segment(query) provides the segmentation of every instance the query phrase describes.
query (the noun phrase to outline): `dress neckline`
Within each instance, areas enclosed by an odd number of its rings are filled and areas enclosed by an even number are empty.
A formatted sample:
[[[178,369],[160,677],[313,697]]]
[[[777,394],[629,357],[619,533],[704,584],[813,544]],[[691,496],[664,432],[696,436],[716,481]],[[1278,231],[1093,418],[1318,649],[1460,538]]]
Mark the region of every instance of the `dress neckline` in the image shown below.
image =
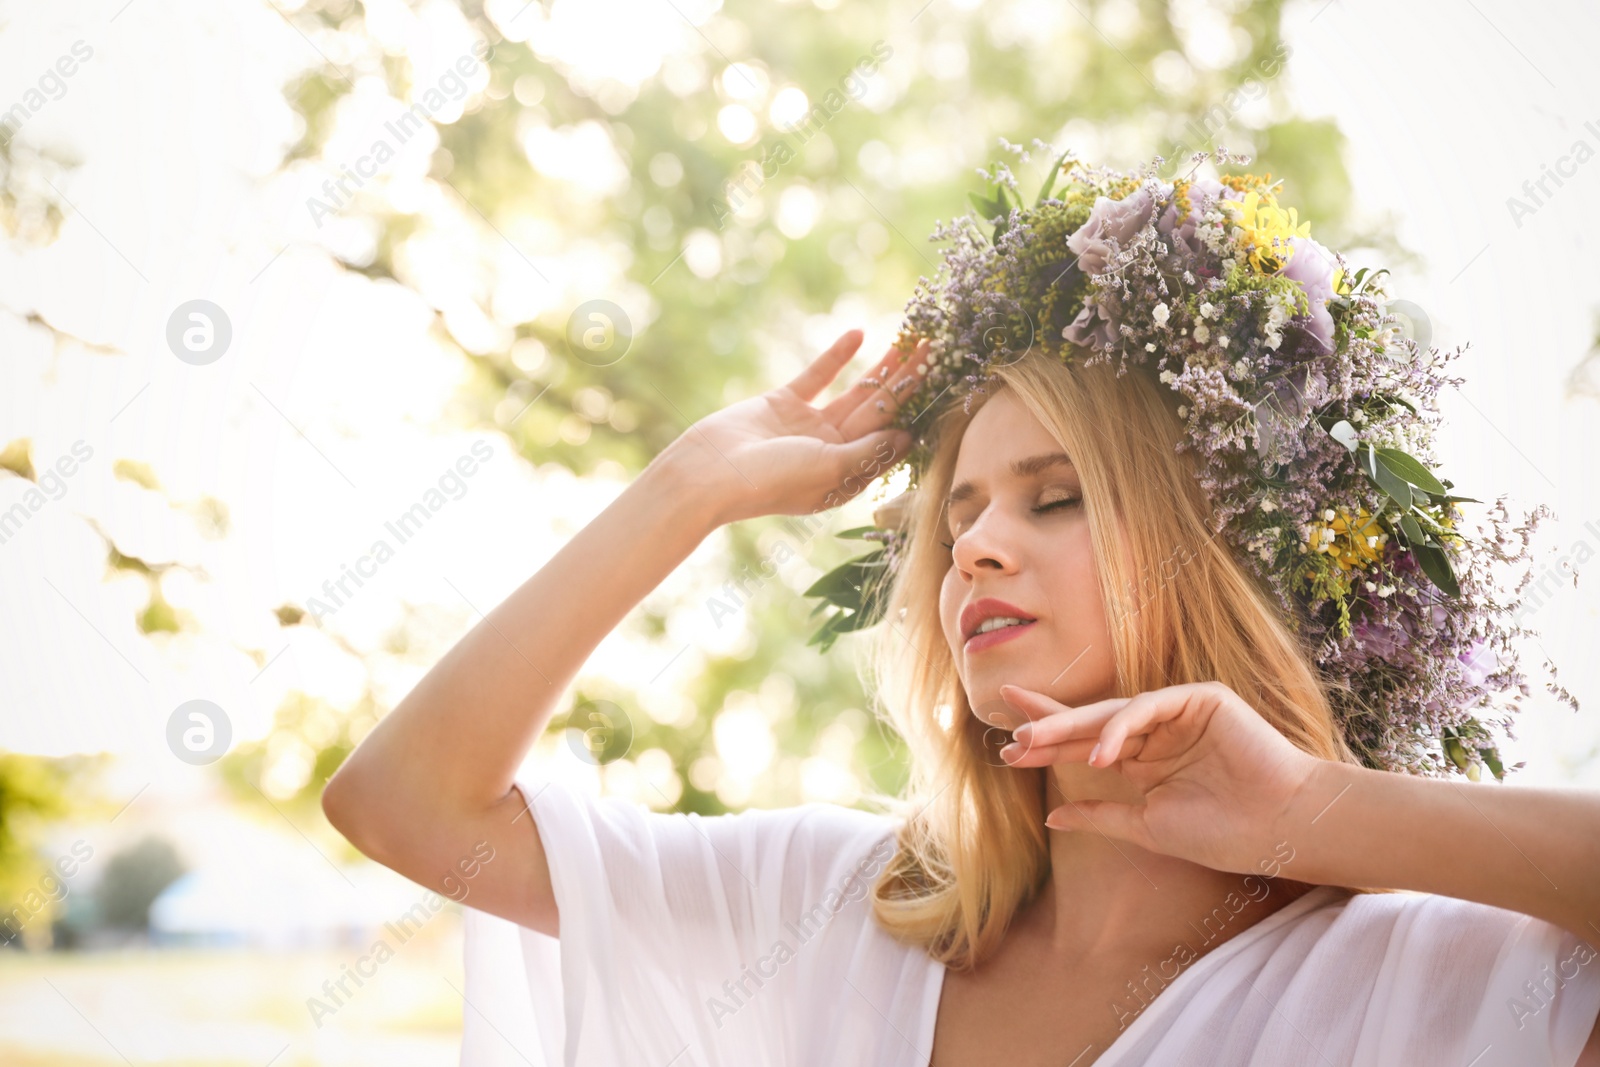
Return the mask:
[[[1121,1052],[1154,1024],[1153,1019],[1164,1013],[1161,1006],[1176,1003],[1167,993],[1201,980],[1193,977],[1197,972],[1209,973],[1229,957],[1279,926],[1345,896],[1347,891],[1335,886],[1318,885],[1275,912],[1205,954],[1181,972],[1156,995],[1151,1002],[1094,1062],[1097,1067],[1116,1067]],[[935,978],[928,983],[923,1005],[916,1064],[920,1067],[927,1067],[931,1060],[939,1006],[947,967],[929,957],[928,961],[935,972]]]

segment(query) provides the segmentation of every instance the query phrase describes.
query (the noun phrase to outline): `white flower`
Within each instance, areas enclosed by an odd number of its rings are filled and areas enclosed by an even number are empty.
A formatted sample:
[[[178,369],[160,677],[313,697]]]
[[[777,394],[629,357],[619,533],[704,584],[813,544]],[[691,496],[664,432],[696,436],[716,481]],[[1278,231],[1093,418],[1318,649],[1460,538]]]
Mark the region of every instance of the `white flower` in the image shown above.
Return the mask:
[[[1363,410],[1358,409],[1350,415],[1350,421],[1358,424],[1366,421],[1366,416]]]
[[[1170,311],[1169,307],[1163,302],[1156,304],[1152,311],[1152,317],[1157,325],[1165,325],[1169,319]]]
[[[1209,337],[1209,329],[1203,322],[1197,324],[1194,328],[1194,337],[1197,342],[1205,343]]]
[[[1189,270],[1185,270],[1182,277],[1185,283],[1191,286],[1195,284],[1195,279],[1193,275]]]
[[[1377,595],[1381,598],[1386,598],[1395,592],[1395,586],[1386,584],[1377,589]]]
[[[1238,376],[1243,377],[1249,373],[1249,367],[1246,360],[1240,359],[1233,365],[1233,369]],[[1221,340],[1225,343],[1225,338]]]
[[[1333,509],[1325,509],[1323,513],[1323,519],[1327,522],[1332,522],[1336,516]]]
[[[1268,348],[1272,350],[1278,349],[1281,343],[1281,336],[1274,334],[1269,334],[1266,339],[1265,343]]]
[[[1219,335],[1217,342],[1221,347],[1226,348],[1229,341],[1228,337]]]
[[[1156,352],[1156,345],[1152,342],[1147,342],[1144,347],[1145,352]]]
[[[1199,313],[1202,318],[1214,318],[1217,311],[1216,307],[1207,301],[1203,301],[1199,307]]]
[[[1270,514],[1276,510],[1276,505],[1269,499],[1264,499],[1260,505],[1262,512]]]
[[[1188,409],[1186,405],[1180,405],[1176,410],[1178,417],[1182,418],[1186,418],[1188,414]]]
[[[1159,380],[1164,384],[1170,384],[1176,379],[1176,375],[1171,369],[1163,369],[1159,375]]]

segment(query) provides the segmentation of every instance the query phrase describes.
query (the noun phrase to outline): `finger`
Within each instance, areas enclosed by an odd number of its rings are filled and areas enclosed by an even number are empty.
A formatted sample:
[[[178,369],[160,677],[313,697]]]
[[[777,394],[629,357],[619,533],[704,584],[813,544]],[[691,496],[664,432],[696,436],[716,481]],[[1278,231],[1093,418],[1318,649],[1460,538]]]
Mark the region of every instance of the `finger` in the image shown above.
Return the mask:
[[[1024,745],[1054,744],[1077,737],[1095,736],[1113,714],[1127,704],[1127,698],[1113,698],[1076,707],[1064,705],[1041,693],[1010,684],[1001,686],[1000,695],[1007,704],[1026,715],[1030,721],[1018,727],[1014,734],[1014,740]]]
[[[1148,836],[1144,824],[1144,806],[1104,800],[1077,800],[1050,811],[1045,824],[1052,829],[1067,831],[1074,830],[1101,834],[1148,847]]]
[[[839,372],[855,355],[864,337],[863,330],[853,329],[843,334],[832,346],[809,364],[787,387],[803,400],[811,401],[836,377]]]
[[[925,374],[926,358],[931,344],[925,338],[909,353],[892,346],[881,360],[851,388],[842,393],[823,409],[824,415],[843,431],[846,423],[854,415],[868,406],[870,402],[896,395],[888,391],[896,379],[909,375],[914,380]],[[856,426],[857,432],[862,432],[863,426]],[[876,429],[875,425],[864,429]]]
[[[1100,734],[1100,749],[1089,761],[1090,766],[1105,767],[1123,757],[1122,751],[1129,737],[1136,734],[1147,734],[1159,724],[1176,720],[1189,708],[1189,687],[1178,686],[1142,693],[1131,699],[1107,721]]]
[[[1000,757],[1009,767],[1041,767],[1069,763],[1086,763],[1099,751],[1100,743],[1098,735],[1048,745],[1013,743],[1000,749]],[[1133,734],[1124,740],[1120,759],[1135,759],[1148,740],[1147,735]]]
[[[914,393],[920,378],[913,366],[908,366],[889,377],[860,403],[839,425],[840,435],[849,438],[879,429],[892,423],[903,399]]]
[[[1000,757],[1009,766],[1021,768],[1042,767],[1065,763],[1084,763],[1098,742],[1097,738],[1085,738],[1054,744],[1044,745],[1013,742],[1000,749]]]

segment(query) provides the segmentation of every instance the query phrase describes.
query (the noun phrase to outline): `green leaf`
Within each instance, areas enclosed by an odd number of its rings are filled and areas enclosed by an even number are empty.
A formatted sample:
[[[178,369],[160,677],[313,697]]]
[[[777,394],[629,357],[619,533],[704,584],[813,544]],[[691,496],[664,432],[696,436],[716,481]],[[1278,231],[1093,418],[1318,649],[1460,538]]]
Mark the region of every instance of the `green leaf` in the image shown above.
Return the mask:
[[[1389,465],[1393,472],[1405,479],[1408,483],[1434,495],[1445,495],[1447,490],[1427,468],[1418,461],[1403,451],[1393,448],[1382,448],[1376,450],[1379,462]]]
[[[1414,514],[1406,514],[1400,518],[1400,527],[1409,545],[1413,547],[1426,545],[1429,540],[1420,526]]]
[[[1464,771],[1467,767],[1469,762],[1465,748],[1456,736],[1446,736],[1441,739],[1442,747],[1446,757],[1460,769]]]
[[[1372,446],[1368,444],[1363,446],[1364,461],[1361,468],[1377,486],[1398,503],[1402,511],[1409,511],[1412,505],[1413,499],[1409,483],[1381,460]]]
[[[1041,205],[1053,190],[1055,182],[1060,172],[1061,166],[1072,153],[1071,149],[1067,149],[1057,159],[1051,169],[1044,185],[1041,189],[1035,201],[1035,206]]]
[[[870,525],[847,529],[838,532],[834,535],[841,538],[858,539],[865,539],[870,533],[880,532],[878,527]]]
[[[1497,780],[1504,780],[1504,768],[1496,747],[1491,746],[1478,748],[1479,755],[1494,775]]]
[[[850,560],[822,576],[805,591],[805,597],[818,597],[831,604],[852,610],[861,610],[876,588],[887,575],[887,557],[884,549],[880,548],[867,554]]]
[[[1460,589],[1448,557],[1444,550],[1438,546],[1422,544],[1412,544],[1411,549],[1421,569],[1436,586],[1451,597],[1459,597]]]
[[[969,193],[969,199],[979,213],[980,217],[986,221],[993,221],[996,216],[1004,214],[1004,204],[999,202],[986,199],[975,193]]]

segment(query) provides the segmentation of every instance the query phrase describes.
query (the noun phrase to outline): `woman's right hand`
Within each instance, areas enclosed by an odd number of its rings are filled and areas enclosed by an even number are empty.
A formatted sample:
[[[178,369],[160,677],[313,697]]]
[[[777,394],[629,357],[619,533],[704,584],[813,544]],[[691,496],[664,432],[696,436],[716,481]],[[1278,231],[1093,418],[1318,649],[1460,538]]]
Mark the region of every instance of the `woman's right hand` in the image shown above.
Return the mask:
[[[892,346],[875,368],[844,393],[820,408],[810,403],[854,356],[864,336],[860,330],[849,330],[790,383],[739,402],[697,421],[663,453],[663,461],[690,472],[689,479],[719,524],[769,514],[800,514],[833,508],[851,499],[904,455],[912,438],[903,430],[888,429],[901,401],[915,391],[929,346],[924,339],[909,356]]]

